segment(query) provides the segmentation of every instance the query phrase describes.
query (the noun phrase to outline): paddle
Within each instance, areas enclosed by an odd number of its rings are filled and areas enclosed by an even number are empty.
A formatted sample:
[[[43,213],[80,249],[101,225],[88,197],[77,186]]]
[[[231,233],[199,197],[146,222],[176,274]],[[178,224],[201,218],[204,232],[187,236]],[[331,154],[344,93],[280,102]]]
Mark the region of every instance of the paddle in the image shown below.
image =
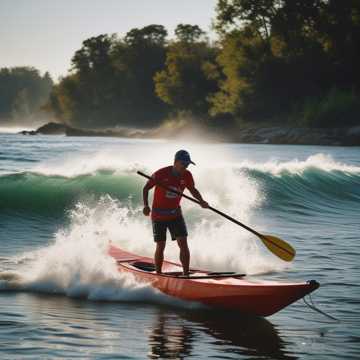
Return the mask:
[[[293,247],[289,244],[283,240],[277,237],[270,235],[265,235],[258,232],[251,228],[228,215],[210,206],[208,208],[218,214],[222,216],[236,224],[242,227],[259,237],[266,247],[274,254],[280,258],[285,261],[292,261],[296,253]],[[193,198],[175,190],[159,182],[155,181],[157,185],[162,187],[165,189],[196,203],[200,205],[200,202]],[[149,176],[140,171],[137,171],[137,175],[138,174],[148,179],[154,180]]]

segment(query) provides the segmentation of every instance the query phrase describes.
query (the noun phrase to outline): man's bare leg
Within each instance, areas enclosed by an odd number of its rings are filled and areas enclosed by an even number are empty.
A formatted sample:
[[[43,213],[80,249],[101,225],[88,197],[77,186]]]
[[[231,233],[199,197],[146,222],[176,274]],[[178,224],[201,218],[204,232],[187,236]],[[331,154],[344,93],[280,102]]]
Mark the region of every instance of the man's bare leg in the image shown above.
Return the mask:
[[[180,260],[182,264],[183,268],[183,274],[187,276],[188,274],[189,276],[190,253],[188,246],[187,239],[187,238],[188,237],[179,237],[181,238],[177,238],[177,242],[180,249]]]
[[[160,274],[162,271],[161,272],[164,256],[164,251],[166,243],[166,241],[157,241],[156,244],[156,249],[154,257],[156,273]]]

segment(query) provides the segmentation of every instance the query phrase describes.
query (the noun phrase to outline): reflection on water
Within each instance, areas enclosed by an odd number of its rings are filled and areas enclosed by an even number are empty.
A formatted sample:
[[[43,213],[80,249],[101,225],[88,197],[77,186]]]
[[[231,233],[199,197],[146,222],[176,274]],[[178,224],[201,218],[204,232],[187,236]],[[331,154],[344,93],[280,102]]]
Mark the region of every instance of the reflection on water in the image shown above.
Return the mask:
[[[208,358],[247,359],[251,358],[296,359],[286,353],[286,344],[280,337],[275,327],[267,320],[260,318],[246,318],[229,313],[212,310],[189,310],[141,304],[95,302],[58,296],[9,292],[1,292],[0,313],[0,341],[3,345],[0,349],[0,358],[6,358],[17,356],[23,358],[61,357],[66,358],[106,358],[167,359]]]
[[[273,359],[296,359],[296,357],[286,354],[285,347],[285,343],[280,337],[275,327],[267,320],[263,318],[251,317],[245,317],[231,313],[212,310],[170,313],[163,310],[158,312],[154,327],[149,337],[149,345],[150,351],[148,355],[148,359],[183,359],[192,355],[197,355],[192,352],[194,345],[201,336],[202,333],[211,336],[208,345],[215,347],[219,347],[217,354],[218,358],[224,357],[229,358],[240,356],[251,357],[270,357]]]
[[[203,314],[195,313],[190,316],[191,321],[200,321],[203,325],[205,332],[217,339],[221,340],[224,344],[233,345],[232,350],[235,353],[245,355],[270,357],[274,359],[296,359],[286,354],[285,343],[279,335],[274,325],[269,321],[264,318],[256,317],[246,317],[228,312],[224,313],[214,313],[210,316],[204,312]]]
[[[170,313],[160,311],[157,315],[155,319],[154,327],[149,337],[149,353],[148,355],[149,359],[182,359],[190,356],[192,351],[192,343],[194,340],[194,333],[189,326],[184,325],[178,318]]]

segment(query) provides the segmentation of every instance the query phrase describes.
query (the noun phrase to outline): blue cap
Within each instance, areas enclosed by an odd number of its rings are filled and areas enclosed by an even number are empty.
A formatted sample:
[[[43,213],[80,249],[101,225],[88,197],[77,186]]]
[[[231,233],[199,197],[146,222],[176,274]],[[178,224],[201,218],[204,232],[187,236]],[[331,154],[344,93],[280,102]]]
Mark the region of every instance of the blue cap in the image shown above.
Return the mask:
[[[186,150],[180,150],[176,152],[175,157],[175,161],[178,160],[183,161],[183,162],[188,164],[190,163],[194,165],[196,164],[191,160],[190,155]]]

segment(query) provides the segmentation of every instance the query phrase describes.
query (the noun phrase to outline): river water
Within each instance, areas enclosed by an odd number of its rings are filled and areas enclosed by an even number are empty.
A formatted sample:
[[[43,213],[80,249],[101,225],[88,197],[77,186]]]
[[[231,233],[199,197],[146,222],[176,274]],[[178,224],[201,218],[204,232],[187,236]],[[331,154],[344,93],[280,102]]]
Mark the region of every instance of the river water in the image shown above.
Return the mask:
[[[0,357],[6,359],[44,358],[155,359],[211,358],[222,359],[356,359],[360,358],[360,266],[360,148],[275,145],[207,144],[152,140],[50,136],[27,136],[1,133],[0,141]],[[142,215],[141,190],[145,180],[136,174],[136,169],[149,173],[172,163],[174,153],[182,147],[188,150],[196,164],[190,168],[197,187],[210,204],[261,232],[278,236],[292,244],[298,252],[293,263],[285,263],[274,256],[251,234],[215,214],[183,199],[182,207],[188,226],[192,266],[212,270],[245,272],[251,277],[280,280],[317,280],[322,285],[312,296],[316,306],[340,320],[333,321],[311,310],[301,300],[269,318],[249,317],[181,302],[166,296],[117,272],[114,262],[106,253],[109,239],[122,248],[151,257],[154,249],[150,220]],[[176,244],[167,241],[166,258],[177,262],[178,252]]]

